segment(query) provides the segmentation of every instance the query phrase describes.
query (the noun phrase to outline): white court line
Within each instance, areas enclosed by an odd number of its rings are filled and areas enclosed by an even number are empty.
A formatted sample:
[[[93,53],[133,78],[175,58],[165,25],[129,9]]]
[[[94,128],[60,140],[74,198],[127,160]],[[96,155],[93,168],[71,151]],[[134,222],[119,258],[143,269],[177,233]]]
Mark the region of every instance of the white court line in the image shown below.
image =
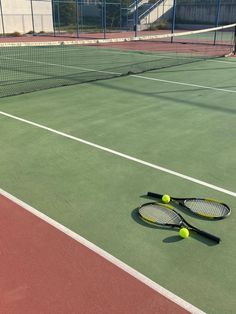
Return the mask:
[[[232,66],[236,66],[236,62],[234,61],[229,61],[214,59],[209,59],[206,61],[214,62],[223,63],[230,64]]]
[[[184,300],[179,297],[142,274],[123,262],[107,252],[86,239],[78,234],[69,229],[63,225],[57,222],[41,212],[22,201],[5,191],[0,188],[0,194],[7,198],[24,209],[46,222],[60,231],[94,252],[116,266],[130,275],[136,279],[173,302],[177,304],[191,313],[196,314],[205,314],[205,313],[191,304]]]
[[[181,82],[175,81],[173,81],[161,79],[156,78],[148,77],[141,75],[129,75],[136,78],[155,81],[171,84],[181,85],[185,86],[196,87],[198,88],[212,90],[217,91],[221,91],[231,93],[236,93],[236,90],[225,89],[221,88],[207,86],[194,84]]]
[[[51,128],[45,126],[41,124],[36,123],[7,113],[0,110],[0,114],[7,117],[11,118],[36,127],[70,139],[87,145],[109,153],[129,160],[157,170],[173,175],[181,178],[207,187],[214,190],[236,197],[236,193],[203,181],[194,178],[180,173],[151,163],[145,161],[114,150],[108,148],[88,141],[82,139],[68,134]]]
[[[22,62],[22,61],[24,62],[36,64],[41,64],[49,66],[53,66],[61,68],[77,69],[82,70],[93,72],[103,73],[108,74],[117,75],[117,76],[121,75],[121,73],[105,71],[97,69],[93,69],[81,67],[75,66],[66,65],[53,63],[47,63],[40,61],[31,60],[19,59],[15,58],[13,59],[9,57],[4,57],[0,59],[3,59],[17,61]],[[39,74],[40,76],[40,73]]]

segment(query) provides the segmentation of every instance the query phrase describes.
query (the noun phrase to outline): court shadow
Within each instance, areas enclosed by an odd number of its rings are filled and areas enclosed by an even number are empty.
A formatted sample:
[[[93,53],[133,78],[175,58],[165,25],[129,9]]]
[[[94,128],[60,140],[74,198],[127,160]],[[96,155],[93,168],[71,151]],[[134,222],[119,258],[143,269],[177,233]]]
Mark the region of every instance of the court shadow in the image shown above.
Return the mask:
[[[191,232],[191,237],[200,242],[203,243],[208,246],[216,246],[220,244],[216,242],[209,239],[203,237],[193,232],[192,234]]]
[[[221,107],[215,103],[212,105],[205,102],[199,102],[193,101],[189,96],[185,100],[181,98],[177,98],[177,94],[180,90],[175,88],[171,89],[171,88],[167,91],[159,92],[161,91],[149,92],[145,92],[141,90],[134,89],[130,86],[118,86],[116,83],[115,87],[111,81],[111,80],[102,81],[104,80],[100,80],[95,82],[95,84],[106,88],[115,90],[117,92],[119,91],[142,96],[146,96],[161,100],[170,101],[170,105],[173,101],[176,105],[179,102],[188,106],[201,108],[209,110],[232,114],[236,114],[236,109],[232,107],[226,107],[224,103]],[[190,90],[189,87],[183,90],[181,88],[181,93],[187,92],[185,93],[197,92],[197,91],[201,92],[203,89],[206,90],[209,88],[205,87],[201,87],[200,84],[198,88],[197,84],[195,87]],[[230,86],[222,86],[218,88],[226,89]],[[170,81],[170,84],[178,84],[178,82],[174,82]]]
[[[178,235],[172,235],[174,236],[170,236],[164,239],[163,242],[166,243],[172,243],[179,242],[185,239],[182,238]]]
[[[218,245],[218,243],[210,240],[211,239],[206,239],[198,235],[193,232],[192,231],[190,237],[208,246],[214,246]],[[163,242],[166,243],[171,244],[169,243],[174,243],[186,240],[188,239],[181,238],[179,235],[173,235],[175,236],[170,236],[164,239]]]

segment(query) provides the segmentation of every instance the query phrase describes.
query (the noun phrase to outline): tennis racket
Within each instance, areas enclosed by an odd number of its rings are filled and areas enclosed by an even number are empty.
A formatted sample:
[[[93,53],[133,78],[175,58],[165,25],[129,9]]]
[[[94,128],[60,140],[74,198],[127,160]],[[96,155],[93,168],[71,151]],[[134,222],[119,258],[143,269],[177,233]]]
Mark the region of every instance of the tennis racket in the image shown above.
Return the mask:
[[[180,214],[176,212],[172,206],[164,204],[149,202],[151,203],[146,203],[140,206],[138,210],[139,216],[145,221],[152,224],[158,225],[163,227],[176,228],[180,228],[185,227],[195,232],[204,237],[212,240],[218,243],[222,240],[218,237],[197,228],[188,223]]]
[[[213,199],[195,198],[177,198],[171,197],[171,201],[177,202],[180,205],[186,208],[192,212],[193,213],[202,216],[206,218],[219,220],[224,218],[230,215],[231,211],[231,210],[227,205],[223,203]],[[163,195],[155,193],[149,192],[148,191],[148,196],[155,198],[161,199]]]

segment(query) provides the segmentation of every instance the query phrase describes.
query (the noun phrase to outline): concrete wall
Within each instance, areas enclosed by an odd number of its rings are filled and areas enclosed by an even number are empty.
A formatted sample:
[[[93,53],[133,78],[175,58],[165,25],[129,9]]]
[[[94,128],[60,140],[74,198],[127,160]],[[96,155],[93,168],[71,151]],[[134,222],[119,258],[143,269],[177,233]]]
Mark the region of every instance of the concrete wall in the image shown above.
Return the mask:
[[[162,0],[159,5],[155,8],[146,16],[140,21],[141,27],[141,29],[145,29],[147,27],[151,24],[163,18],[168,20],[172,14],[172,12],[174,0]]]
[[[52,14],[51,1],[49,0],[40,1],[36,0],[33,0],[34,26],[33,25],[32,17],[31,12],[31,0],[1,0],[3,14],[3,18],[5,33],[14,33],[12,32],[26,33],[34,29],[36,33],[42,31],[49,32],[53,32],[53,27]],[[2,27],[2,22],[0,18],[0,32],[3,32]]]
[[[204,24],[215,24],[217,13],[217,6],[215,5],[211,5],[211,6],[202,4],[204,5],[179,5],[177,6],[176,15],[176,22],[179,23]],[[220,12],[220,16],[219,18],[220,24],[227,24],[234,23],[236,20],[236,0],[235,3],[229,4],[224,4],[222,3]]]
[[[194,2],[186,1],[182,4],[177,1],[176,14],[176,27],[180,27],[180,25],[190,29],[195,28],[199,28],[209,27],[215,25],[216,21],[217,13],[217,2],[215,1],[215,5],[210,4],[209,2],[207,3],[202,2],[194,5]],[[140,28],[143,29],[147,28],[153,23],[157,22],[161,20],[171,21],[172,17],[173,7],[173,0],[164,0],[160,1],[159,5],[155,8],[147,15],[140,21]],[[224,3],[222,0],[221,6],[219,20],[220,25],[228,24],[236,22],[236,0],[231,3]]]

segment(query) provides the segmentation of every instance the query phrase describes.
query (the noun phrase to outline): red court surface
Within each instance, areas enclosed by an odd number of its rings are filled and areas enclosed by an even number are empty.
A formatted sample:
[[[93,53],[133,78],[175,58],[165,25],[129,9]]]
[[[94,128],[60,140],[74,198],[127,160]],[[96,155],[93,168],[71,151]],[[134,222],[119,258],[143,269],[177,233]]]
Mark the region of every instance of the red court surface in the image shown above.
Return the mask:
[[[132,314],[145,313],[188,313],[188,310],[173,302],[103,257],[30,212],[4,196],[0,194],[0,309],[0,313],[9,314],[58,313],[98,313],[127,313]]]

